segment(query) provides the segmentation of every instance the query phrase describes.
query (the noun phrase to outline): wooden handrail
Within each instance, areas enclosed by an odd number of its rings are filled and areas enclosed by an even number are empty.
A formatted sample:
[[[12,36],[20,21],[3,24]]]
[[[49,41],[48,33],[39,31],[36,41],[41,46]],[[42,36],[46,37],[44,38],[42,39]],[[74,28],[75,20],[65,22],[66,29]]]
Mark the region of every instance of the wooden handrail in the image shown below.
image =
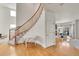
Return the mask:
[[[41,6],[41,2],[37,10],[31,18],[28,19],[30,20],[28,20],[17,29],[15,30],[17,31],[19,29],[28,22],[33,18],[38,11]]]
[[[42,4],[40,4],[39,7],[32,17],[22,25],[17,29],[16,29],[15,34],[14,38],[15,37],[20,34],[21,34],[26,31],[27,31],[31,28],[32,28],[34,24],[36,24],[37,20],[36,21],[36,22],[32,24],[32,26],[26,30],[25,30],[21,32],[19,32],[20,28],[21,28],[33,18],[37,13],[41,7]],[[43,9],[43,6],[40,13],[40,15]],[[37,18],[38,19],[40,16]]]
[[[16,34],[19,34],[18,35],[22,33],[22,32],[19,32],[20,28],[21,28],[30,21],[32,20],[32,19],[37,13],[41,7],[42,4],[41,3],[39,7],[33,16],[21,26],[16,30]],[[28,31],[31,27],[32,29],[32,27],[34,24],[27,30],[23,31],[23,32]],[[42,9],[43,9],[43,8],[42,7]],[[18,32],[19,33],[17,33],[17,32]]]
[[[36,20],[36,21],[27,31],[31,29],[37,22],[39,20]],[[35,14],[36,14],[41,7],[41,3],[36,13]],[[42,8],[41,12],[42,12],[43,8]],[[39,15],[38,19],[40,17]],[[27,30],[23,31],[24,32]],[[40,14],[41,14],[42,13],[40,13]],[[36,15],[34,15],[34,16],[35,16]]]

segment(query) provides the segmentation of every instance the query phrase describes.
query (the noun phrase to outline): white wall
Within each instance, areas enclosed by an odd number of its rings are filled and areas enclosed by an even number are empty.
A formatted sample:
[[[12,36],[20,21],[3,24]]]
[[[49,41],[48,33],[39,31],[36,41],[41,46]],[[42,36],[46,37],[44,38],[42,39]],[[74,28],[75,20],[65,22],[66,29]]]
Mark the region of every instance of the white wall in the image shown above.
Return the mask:
[[[9,22],[8,24],[10,15],[9,13],[9,9],[4,7],[0,6],[0,33],[5,34],[7,34],[9,26]],[[5,31],[5,29],[6,29],[6,30]]]
[[[9,36],[9,27],[10,23],[13,23],[13,21],[10,15],[10,10],[12,10],[8,8],[0,5],[0,32],[2,35],[6,35]],[[0,43],[4,43],[2,44],[7,43],[8,43],[9,37],[6,38],[2,40],[0,40]]]
[[[55,45],[55,20],[54,13],[48,10],[46,10],[45,13],[45,18],[46,26],[45,24],[46,30],[46,47],[53,45]]]
[[[9,9],[4,7],[0,6],[0,33],[3,35],[8,35],[9,31],[8,33],[9,29],[9,22],[8,24],[9,20],[9,14],[10,16],[9,11]],[[8,36],[5,40],[5,42],[1,40],[0,39],[0,43],[4,43],[2,44],[7,43],[8,39]]]
[[[76,20],[75,24],[76,26],[75,33],[76,31],[76,39],[79,39],[79,20]]]

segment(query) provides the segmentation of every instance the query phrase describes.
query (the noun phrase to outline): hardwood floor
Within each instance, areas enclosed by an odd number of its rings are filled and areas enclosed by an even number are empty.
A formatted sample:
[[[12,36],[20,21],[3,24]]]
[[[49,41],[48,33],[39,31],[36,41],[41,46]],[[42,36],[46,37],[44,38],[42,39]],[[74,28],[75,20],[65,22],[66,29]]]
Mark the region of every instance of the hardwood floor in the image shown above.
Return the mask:
[[[57,41],[59,40],[55,41],[58,43],[54,46],[51,46],[47,48],[44,48],[38,45],[34,46],[36,45],[33,43],[29,43],[26,45],[22,44],[13,46],[9,45],[2,45],[4,44],[0,45],[0,55],[3,56],[79,56],[79,49],[77,49],[69,45],[69,43],[65,42],[61,41],[63,40]],[[27,46],[28,46],[28,47],[27,48]]]

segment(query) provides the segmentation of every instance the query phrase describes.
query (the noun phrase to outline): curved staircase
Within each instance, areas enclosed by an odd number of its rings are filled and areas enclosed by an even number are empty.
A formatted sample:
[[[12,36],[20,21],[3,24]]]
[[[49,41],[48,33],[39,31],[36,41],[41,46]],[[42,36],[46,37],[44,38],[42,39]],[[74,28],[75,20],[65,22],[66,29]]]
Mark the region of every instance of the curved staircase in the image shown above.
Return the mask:
[[[15,32],[13,35],[9,35],[11,36],[9,40],[11,41],[14,40],[16,45],[17,43],[17,41],[25,35],[37,22],[39,19],[43,9],[43,5],[41,4],[40,4],[37,10],[31,18],[22,25],[18,27],[16,27]]]

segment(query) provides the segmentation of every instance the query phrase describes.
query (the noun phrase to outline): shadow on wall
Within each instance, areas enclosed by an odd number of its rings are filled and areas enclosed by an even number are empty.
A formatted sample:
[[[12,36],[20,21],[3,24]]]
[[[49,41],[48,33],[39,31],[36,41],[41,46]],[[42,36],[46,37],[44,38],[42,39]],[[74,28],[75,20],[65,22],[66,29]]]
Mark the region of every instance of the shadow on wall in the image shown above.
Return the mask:
[[[43,38],[41,36],[37,36],[33,38],[30,38],[26,41],[28,42],[32,42],[36,43],[40,45],[42,45],[43,41]]]
[[[42,45],[43,45],[44,41],[43,43],[43,38],[41,36],[37,36],[34,38],[35,42],[36,43]]]

